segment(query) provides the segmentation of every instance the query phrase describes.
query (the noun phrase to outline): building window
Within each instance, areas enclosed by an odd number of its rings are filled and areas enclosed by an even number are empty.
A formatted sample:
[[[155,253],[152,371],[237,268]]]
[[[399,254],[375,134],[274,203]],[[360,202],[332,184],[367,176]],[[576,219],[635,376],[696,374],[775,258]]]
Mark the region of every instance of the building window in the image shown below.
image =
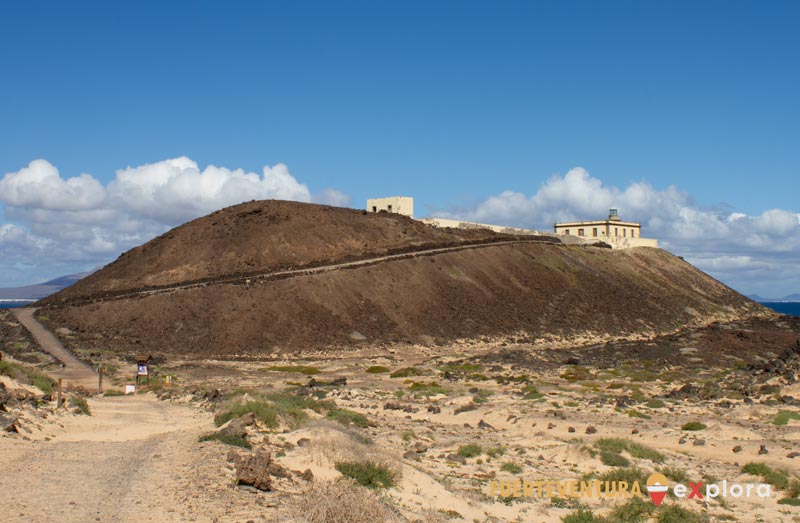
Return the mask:
[[[566,235],[570,235],[570,231],[569,229],[565,229],[564,234]]]
[[[631,236],[634,237],[636,237],[636,230],[634,230],[636,229],[632,230]]]
[[[627,237],[627,229],[623,229],[623,237]]]
[[[593,237],[597,237],[598,235],[598,228],[593,228]]]
[[[617,236],[619,236],[618,232],[619,234],[619,229],[615,227],[615,236],[619,237]]]
[[[578,229],[578,236],[583,237],[584,235],[584,229]]]
[[[388,212],[390,212],[391,214],[392,210],[392,205],[388,205],[387,208]]]

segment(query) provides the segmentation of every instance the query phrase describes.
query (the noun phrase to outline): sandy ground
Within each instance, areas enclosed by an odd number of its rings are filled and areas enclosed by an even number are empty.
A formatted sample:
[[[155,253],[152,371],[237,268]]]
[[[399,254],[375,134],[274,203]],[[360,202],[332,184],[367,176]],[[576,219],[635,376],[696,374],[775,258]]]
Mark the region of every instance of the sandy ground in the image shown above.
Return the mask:
[[[232,488],[232,478],[225,475],[224,453],[214,444],[198,443],[198,436],[214,427],[210,415],[196,408],[157,400],[151,394],[89,400],[93,416],[54,414],[36,425],[24,424],[32,431],[23,438],[19,436],[0,436],[0,489],[3,509],[0,513],[0,521],[37,523],[138,522],[239,521],[236,508],[253,515],[261,511],[251,495]]]

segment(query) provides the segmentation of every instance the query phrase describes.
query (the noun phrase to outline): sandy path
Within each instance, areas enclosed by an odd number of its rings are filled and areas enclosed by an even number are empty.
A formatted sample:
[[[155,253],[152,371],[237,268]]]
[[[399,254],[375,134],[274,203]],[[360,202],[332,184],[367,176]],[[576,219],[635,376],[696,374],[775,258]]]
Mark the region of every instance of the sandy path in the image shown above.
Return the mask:
[[[56,336],[52,333],[37,320],[34,315],[36,308],[16,308],[11,310],[12,315],[29,331],[42,350],[49,353],[65,365],[62,369],[49,373],[56,378],[62,378],[66,384],[79,385],[90,391],[95,391],[98,385],[97,374],[87,365],[78,359],[63,346]]]
[[[64,416],[55,424],[43,427],[42,440],[32,442],[9,438],[0,439],[0,498],[3,508],[0,512],[0,522],[82,523],[93,522],[177,522],[186,520],[185,501],[180,499],[198,446],[198,435],[212,429],[210,415],[188,407],[159,401],[148,394],[122,397],[94,399],[90,403],[94,416]]]

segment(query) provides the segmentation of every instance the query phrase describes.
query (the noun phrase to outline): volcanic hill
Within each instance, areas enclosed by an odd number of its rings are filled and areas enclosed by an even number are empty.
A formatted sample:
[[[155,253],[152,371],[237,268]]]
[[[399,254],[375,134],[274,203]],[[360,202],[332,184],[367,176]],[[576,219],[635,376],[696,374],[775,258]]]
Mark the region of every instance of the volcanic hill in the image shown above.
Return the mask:
[[[505,236],[485,230],[435,229],[405,216],[283,201],[255,201],[226,208],[178,227],[122,256],[111,264],[38,304],[52,328],[67,327],[81,346],[229,358],[321,349],[344,349],[364,344],[441,343],[460,339],[508,336],[517,339],[600,339],[616,336],[645,336],[671,332],[683,326],[751,316],[763,308],[664,250],[645,248],[622,250],[562,244],[552,237]],[[363,264],[335,266],[365,259]]]

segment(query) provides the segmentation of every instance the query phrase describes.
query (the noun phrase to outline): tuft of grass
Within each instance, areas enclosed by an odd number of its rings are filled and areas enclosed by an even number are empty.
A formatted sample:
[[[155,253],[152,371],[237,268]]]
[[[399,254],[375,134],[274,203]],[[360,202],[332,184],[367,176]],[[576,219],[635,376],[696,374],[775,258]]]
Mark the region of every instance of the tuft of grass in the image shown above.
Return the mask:
[[[677,505],[665,505],[659,508],[656,519],[656,523],[700,523],[704,521],[703,516],[698,513],[683,508]]]
[[[420,376],[421,374],[420,370],[414,367],[405,367],[407,368],[402,368],[395,371],[390,374],[390,378],[402,378]]]
[[[524,469],[519,465],[511,462],[507,462],[501,466],[501,470],[513,474],[520,474]]]
[[[361,485],[371,489],[390,488],[396,484],[396,475],[392,472],[388,466],[372,462],[337,462],[334,467],[343,475],[351,478]]]
[[[478,364],[463,363],[459,364],[455,363],[450,363],[439,366],[439,368],[442,372],[461,373],[469,374],[474,373],[479,373],[483,371],[484,367]]]
[[[683,470],[676,467],[665,467],[660,470],[661,473],[669,479],[677,483],[682,483],[687,484],[690,480],[688,474]]]
[[[787,425],[790,420],[800,420],[800,413],[794,411],[782,410],[773,418],[773,424],[777,426]]]
[[[778,504],[794,506],[800,506],[800,499],[796,498],[785,498],[778,500]]]
[[[390,372],[390,368],[383,366],[372,366],[366,369],[367,374],[368,373],[377,374],[386,373]]]
[[[610,466],[619,467],[626,467],[630,465],[630,461],[624,457],[620,454],[608,451],[601,451],[600,456],[601,461],[606,465]]]
[[[109,389],[111,390],[107,390],[103,393],[103,397],[114,397],[123,396],[126,394],[125,393],[119,390],[113,389]]]
[[[563,523],[600,523],[601,519],[595,517],[595,515],[590,510],[581,508],[563,517],[562,520]]]
[[[629,417],[632,417],[642,419],[651,419],[651,416],[648,415],[640,412],[634,409],[630,409],[626,411],[626,413]]]
[[[288,365],[286,366],[269,366],[266,370],[275,372],[298,373],[306,375],[313,375],[321,373],[317,368],[312,366],[294,365]]]
[[[620,523],[640,523],[648,520],[656,508],[653,503],[645,501],[642,498],[636,497],[626,503],[616,506],[604,520],[609,522]]]
[[[663,400],[657,399],[651,399],[644,405],[647,407],[653,409],[657,409],[665,407],[665,403]]]
[[[0,375],[4,375],[22,383],[30,384],[38,388],[45,394],[51,394],[56,382],[48,375],[36,369],[23,365],[0,360]]]
[[[479,407],[474,403],[470,403],[472,404],[463,405],[459,407],[457,407],[454,411],[454,415],[456,415],[464,412],[473,411],[477,409]]]
[[[763,463],[749,462],[741,468],[742,473],[745,473],[761,477],[764,482],[770,484],[780,490],[788,489],[790,486],[790,479],[788,473],[782,470],[774,469]]]
[[[641,444],[622,438],[600,438],[594,445],[602,452],[619,454],[624,451],[627,451],[631,457],[638,459],[645,459],[657,463],[664,462],[665,456],[656,450]]]
[[[362,428],[366,428],[369,426],[369,422],[365,416],[361,414],[348,409],[340,408],[336,408],[328,411],[326,417],[346,426],[353,425]]]
[[[69,405],[72,407],[76,408],[84,415],[91,416],[91,411],[87,401],[85,397],[77,395],[70,396]]]
[[[417,395],[420,396],[433,396],[441,394],[446,395],[448,391],[435,382],[426,383],[420,382],[415,382],[410,385],[409,389]]]
[[[211,441],[218,441],[226,445],[235,446],[250,449],[252,446],[246,439],[237,435],[224,434],[220,433],[210,433],[200,437],[198,441],[202,442]]]
[[[483,449],[480,445],[476,444],[468,444],[458,448],[457,454],[465,458],[469,458],[478,456],[482,454]]]
[[[320,401],[314,398],[284,393],[269,393],[259,395],[255,398],[246,402],[234,404],[216,415],[214,420],[216,425],[220,426],[230,420],[252,412],[256,419],[269,428],[277,428],[281,419],[285,420],[291,427],[296,428],[303,425],[309,418],[306,410],[311,410],[318,413],[337,409],[331,401]]]
[[[506,451],[506,447],[499,446],[497,447],[490,448],[485,450],[486,455],[492,458],[497,458],[497,457],[505,455]]]
[[[523,395],[523,399],[528,400],[534,400],[542,398],[543,394],[539,392],[538,388],[531,384],[527,384],[520,390]]]
[[[692,421],[686,423],[681,426],[681,430],[690,431],[697,431],[707,429],[706,425],[700,422],[696,421]]]
[[[406,431],[401,434],[401,439],[405,442],[409,442],[413,439],[418,439],[416,434],[412,431]]]

